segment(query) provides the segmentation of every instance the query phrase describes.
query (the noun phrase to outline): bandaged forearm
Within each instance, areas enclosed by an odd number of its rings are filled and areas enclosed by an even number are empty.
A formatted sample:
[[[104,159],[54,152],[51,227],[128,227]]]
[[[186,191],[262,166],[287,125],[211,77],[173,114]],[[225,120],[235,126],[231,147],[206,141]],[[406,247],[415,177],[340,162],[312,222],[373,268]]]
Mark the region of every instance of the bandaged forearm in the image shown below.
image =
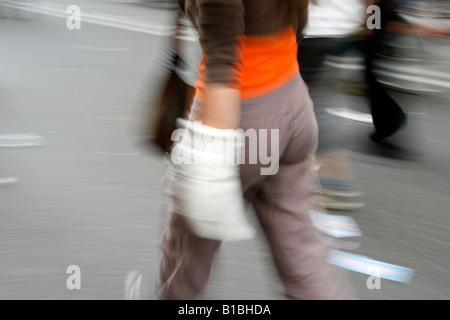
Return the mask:
[[[184,127],[176,130],[172,137],[175,142],[171,151],[170,172],[172,179],[171,201],[174,212],[183,216],[187,219],[190,227],[194,233],[201,237],[219,240],[244,240],[252,238],[255,232],[245,217],[245,206],[240,179],[239,165],[244,149],[244,137],[242,132],[238,130],[222,130],[203,125],[199,122],[181,121]]]

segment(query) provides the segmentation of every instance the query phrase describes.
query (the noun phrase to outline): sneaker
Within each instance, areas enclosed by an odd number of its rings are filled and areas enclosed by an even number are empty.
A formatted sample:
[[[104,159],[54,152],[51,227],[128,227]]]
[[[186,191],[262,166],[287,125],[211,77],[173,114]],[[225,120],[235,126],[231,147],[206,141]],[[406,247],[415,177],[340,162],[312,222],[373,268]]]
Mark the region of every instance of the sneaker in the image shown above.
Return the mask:
[[[318,199],[324,208],[331,210],[356,210],[361,208],[365,206],[364,202],[358,200],[358,198],[344,197],[336,197],[325,195],[321,194],[323,195],[319,195],[319,199]]]
[[[350,179],[343,179],[327,178],[319,176],[319,179],[321,188],[325,189],[329,189],[347,191],[354,190],[356,189],[354,181]]]
[[[325,178],[320,178],[320,183],[316,192],[319,203],[326,209],[335,210],[354,210],[359,209],[365,206],[365,203],[360,199],[363,197],[363,193],[356,188],[354,182],[350,180],[329,179]]]
[[[143,276],[143,274],[137,271],[131,271],[127,273],[125,280],[125,293],[124,291],[125,300],[142,300],[141,295],[141,291]]]
[[[364,194],[360,191],[356,190],[345,190],[329,188],[322,187],[318,192],[324,196],[340,198],[356,198],[364,196],[362,195]]]
[[[358,197],[362,197],[363,193],[357,189],[356,185],[355,185],[354,181],[346,179],[336,179],[324,178],[320,177],[319,180],[318,192],[325,195],[336,197],[343,197],[347,198]]]

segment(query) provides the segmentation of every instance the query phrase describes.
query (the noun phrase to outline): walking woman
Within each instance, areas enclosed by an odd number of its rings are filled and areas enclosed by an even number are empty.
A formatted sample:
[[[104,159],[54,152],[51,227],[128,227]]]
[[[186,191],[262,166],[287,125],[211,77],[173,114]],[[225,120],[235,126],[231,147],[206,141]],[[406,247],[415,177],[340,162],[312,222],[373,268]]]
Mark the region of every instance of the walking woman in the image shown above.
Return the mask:
[[[244,241],[254,237],[254,227],[247,221],[245,203],[253,207],[269,245],[277,269],[288,299],[346,299],[351,297],[345,281],[334,267],[326,262],[327,250],[317,238],[309,217],[316,180],[314,157],[318,142],[317,123],[308,90],[299,73],[297,33],[301,33],[307,21],[308,0],[185,0],[178,2],[197,30],[203,53],[195,95],[188,121],[184,123],[181,138],[175,135],[167,177],[171,179],[168,188],[170,203],[168,225],[161,240],[160,282],[158,299],[195,299],[206,286],[215,254],[223,241]],[[249,143],[255,136],[248,133],[257,133],[258,143],[256,149]],[[266,156],[270,153],[272,163],[268,165]]]

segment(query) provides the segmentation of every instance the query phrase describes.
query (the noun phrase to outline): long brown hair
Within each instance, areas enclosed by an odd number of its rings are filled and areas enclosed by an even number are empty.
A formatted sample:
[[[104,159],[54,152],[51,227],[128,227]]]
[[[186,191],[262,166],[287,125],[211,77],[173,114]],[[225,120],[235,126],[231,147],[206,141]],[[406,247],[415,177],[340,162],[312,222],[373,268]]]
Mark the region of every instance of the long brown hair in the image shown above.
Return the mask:
[[[314,2],[314,3],[318,0],[289,0],[292,12],[296,12],[298,14],[296,15],[295,16],[295,21],[293,21],[295,27],[298,33],[302,34],[302,32],[308,21],[308,8],[309,2]]]

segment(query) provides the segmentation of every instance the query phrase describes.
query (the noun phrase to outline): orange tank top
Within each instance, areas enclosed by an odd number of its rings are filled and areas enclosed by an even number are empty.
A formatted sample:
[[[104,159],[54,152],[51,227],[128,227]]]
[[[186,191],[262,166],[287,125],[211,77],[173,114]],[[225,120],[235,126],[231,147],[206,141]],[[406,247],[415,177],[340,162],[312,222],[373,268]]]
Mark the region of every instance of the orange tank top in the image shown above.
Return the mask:
[[[242,60],[242,68],[240,72],[240,89],[241,99],[251,99],[263,95],[280,87],[292,80],[299,73],[299,68],[297,60],[297,38],[293,28],[289,27],[275,34],[259,36],[249,36],[241,37],[238,42],[240,45]],[[205,81],[206,76],[205,59],[204,55],[199,67],[199,77],[196,83],[196,94],[200,99],[204,99]]]

